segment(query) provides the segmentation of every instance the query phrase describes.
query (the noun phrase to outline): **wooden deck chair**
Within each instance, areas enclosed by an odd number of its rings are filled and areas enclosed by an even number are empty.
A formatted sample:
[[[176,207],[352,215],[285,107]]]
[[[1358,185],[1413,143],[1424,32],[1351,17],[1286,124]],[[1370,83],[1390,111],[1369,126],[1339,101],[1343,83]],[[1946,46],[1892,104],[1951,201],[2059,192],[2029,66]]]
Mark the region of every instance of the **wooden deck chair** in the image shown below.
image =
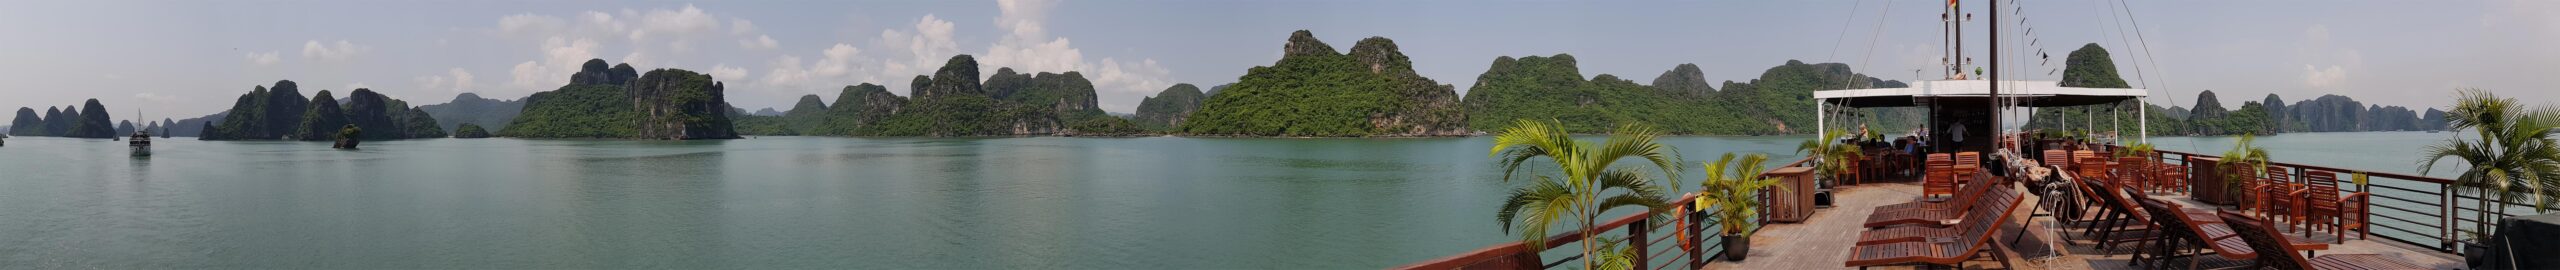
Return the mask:
[[[1964,202],[1975,200],[1973,198],[1988,190],[1988,186],[1978,188],[1969,186],[1957,192],[1952,200],[1942,201],[1933,201],[1923,200],[1875,207],[1873,213],[1878,213],[1917,210],[1959,210],[1965,207],[1970,207]]]
[[[2253,268],[2282,269],[2432,269],[2432,268],[2410,264],[2403,260],[2382,255],[2370,254],[2337,254],[2325,255],[2314,258],[2304,258],[2299,250],[2294,250],[2292,242],[2278,233],[2267,221],[2232,212],[2221,212],[2218,216],[2250,249],[2269,251],[2260,253]]]
[[[1933,265],[1951,265],[1961,269],[1963,263],[1986,254],[2000,262],[2003,269],[2013,269],[2006,254],[2006,248],[1998,244],[1994,237],[1996,233],[2011,215],[2005,211],[1987,223],[1967,228],[1962,235],[1955,237],[1930,238],[1922,241],[1898,242],[1873,245],[1858,245],[1851,248],[1849,257],[1843,267],[1858,267],[1862,269],[1867,267],[1914,264]]]
[[[1925,241],[1929,238],[1957,237],[1976,226],[1999,226],[1989,222],[2003,215],[2010,215],[2022,201],[2024,197],[2009,189],[1993,189],[1978,200],[1975,209],[1980,210],[1967,212],[1963,217],[1952,224],[1941,223],[1943,227],[1919,226],[1902,226],[1867,230],[1860,234],[1858,245],[1873,245],[1897,242]]]
[[[2181,257],[2177,253],[2192,249],[2200,252],[2188,256],[2203,256],[2202,250],[2212,250],[2214,255],[2233,260],[2250,260],[2256,258],[2256,253],[2218,220],[2210,220],[2184,214],[2184,208],[2171,203],[2142,196],[2134,199],[2144,210],[2149,212],[2158,227],[2164,231],[2166,236],[2159,241],[2145,241],[2137,250],[2151,250],[2159,253],[2152,254],[2155,262],[2165,261],[2169,257]],[[2196,268],[2200,264],[2200,260],[2190,258],[2190,269]],[[2142,260],[2138,253],[2130,265],[2139,265]]]
[[[1939,223],[1945,220],[1959,218],[1981,206],[1982,195],[2000,189],[2001,185],[1981,185],[1969,186],[1950,200],[1937,203],[1942,206],[1938,209],[1927,209],[1923,206],[1917,206],[1918,209],[1879,209],[1869,215],[1863,227],[1874,228],[1901,225],[1922,225],[1934,227],[1943,227]],[[1899,206],[1903,208],[1915,208],[1914,206]]]

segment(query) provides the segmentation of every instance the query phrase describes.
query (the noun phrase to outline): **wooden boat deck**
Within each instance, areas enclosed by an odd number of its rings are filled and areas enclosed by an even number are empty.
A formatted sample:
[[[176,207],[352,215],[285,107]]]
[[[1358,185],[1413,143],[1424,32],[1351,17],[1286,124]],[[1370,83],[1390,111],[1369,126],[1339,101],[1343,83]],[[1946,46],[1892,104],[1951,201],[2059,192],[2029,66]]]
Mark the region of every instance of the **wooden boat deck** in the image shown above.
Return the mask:
[[[1862,229],[1862,222],[1876,206],[1913,201],[1920,197],[1920,186],[1910,183],[1875,183],[1846,187],[1836,190],[1836,206],[1820,210],[1804,223],[1766,225],[1751,241],[1754,245],[1744,261],[1710,263],[1703,269],[1841,269]],[[2092,240],[2078,237],[2079,228],[2058,228],[2051,217],[2026,218],[2031,225],[2022,226],[2018,220],[2038,210],[2035,204],[2045,203],[2031,195],[1995,236],[2000,243],[2007,246],[2012,266],[2021,269],[2137,269],[2147,268],[2129,265],[2131,244],[2120,245],[2111,252],[2100,251]],[[2317,254],[2379,254],[2438,269],[2457,269],[2461,267],[2460,258],[2453,255],[2387,241],[2351,239],[2344,244],[2335,244]],[[2249,261],[2228,260],[2206,254],[2198,263],[2209,269],[2234,269],[2246,267]],[[1987,257],[1964,264],[1965,269],[1991,269],[1999,267],[1999,263]],[[2183,196],[2154,195],[2195,207],[2202,205]],[[2008,245],[2022,227],[2033,228],[2014,245]],[[2172,258],[2167,264],[2181,268],[2189,263],[2188,258]],[[1917,266],[1872,267],[1871,269],[1917,269]],[[2332,238],[2319,236],[2314,238],[2329,242]],[[2056,238],[2056,230],[2068,232]]]

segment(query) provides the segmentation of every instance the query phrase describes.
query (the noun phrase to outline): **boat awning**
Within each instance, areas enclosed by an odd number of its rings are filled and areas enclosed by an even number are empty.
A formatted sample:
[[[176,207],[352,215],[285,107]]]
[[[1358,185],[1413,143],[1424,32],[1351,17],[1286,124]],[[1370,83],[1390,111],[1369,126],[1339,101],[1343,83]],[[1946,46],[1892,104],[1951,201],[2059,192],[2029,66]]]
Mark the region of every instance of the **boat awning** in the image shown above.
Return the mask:
[[[1989,99],[1992,81],[1982,80],[1943,80],[1939,81],[1922,81],[1905,88],[1885,88],[1814,91],[1814,98],[1835,105],[1858,108],[1881,107],[1906,107],[1917,106],[1924,99]],[[2001,96],[2015,105],[2027,107],[2053,107],[2095,105],[2147,97],[2148,89],[2122,88],[2098,88],[2064,87],[2058,85],[2058,81],[2002,81]]]

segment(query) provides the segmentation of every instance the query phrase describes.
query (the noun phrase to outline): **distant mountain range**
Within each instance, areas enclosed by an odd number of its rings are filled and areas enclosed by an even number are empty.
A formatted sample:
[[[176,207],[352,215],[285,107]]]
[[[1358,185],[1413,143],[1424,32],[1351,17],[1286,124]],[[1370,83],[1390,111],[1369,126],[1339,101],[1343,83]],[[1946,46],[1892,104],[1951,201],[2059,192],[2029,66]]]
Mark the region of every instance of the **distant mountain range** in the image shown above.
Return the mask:
[[[331,127],[352,124],[367,130],[367,139],[429,138],[461,133],[466,125],[480,128],[471,135],[538,138],[715,139],[754,135],[884,136],[1110,136],[1144,134],[1319,137],[1410,136],[1457,136],[1499,131],[1520,120],[1556,120],[1574,133],[1602,133],[1624,124],[1647,124],[1673,134],[1730,135],[1803,134],[1813,122],[1813,90],[1908,87],[1906,83],[1856,73],[1846,64],[1790,61],[1770,68],[1749,81],[1712,83],[1695,64],[1678,64],[1645,84],[1607,74],[1584,78],[1573,55],[1496,57],[1464,95],[1412,71],[1413,64],[1390,39],[1370,36],[1343,53],[1302,30],[1291,33],[1273,65],[1249,68],[1237,82],[1204,88],[1179,83],[1141,100],[1134,113],[1116,115],[1100,111],[1093,83],[1077,72],[1027,74],[1003,67],[981,80],[978,63],[969,55],[954,56],[932,74],[915,76],[903,97],[870,83],[843,87],[832,104],[816,95],[803,96],[785,112],[767,108],[752,113],[725,102],[725,85],[708,75],[679,69],[659,69],[643,74],[629,65],[590,60],[562,87],[517,100],[498,100],[464,92],[446,103],[414,107],[363,88],[339,99],[327,90],[306,99],[290,80],[257,87],[239,98],[231,110],[195,118],[111,124],[101,104],[18,110],[7,134],[21,136],[109,137],[136,129],[215,140],[324,140]],[[2328,95],[2287,104],[2274,95],[2227,110],[2212,90],[2202,92],[2193,107],[2127,103],[2039,110],[2029,121],[2028,128],[2063,129],[2063,119],[2093,119],[2085,113],[2097,111],[2105,121],[2132,121],[2134,106],[2147,106],[2154,135],[2361,131],[2433,130],[2445,127],[2442,110],[2364,104],[2344,96]],[[2128,88],[2105,50],[2092,43],[2070,53],[2060,84],[2073,87]],[[1838,125],[1865,124],[1884,131],[1916,128],[1923,115],[1915,108],[1880,108],[1847,112]]]
[[[2244,101],[2238,109],[2227,109],[2214,91],[2206,90],[2198,94],[2192,107],[2173,106],[2164,109],[2157,104],[2140,105],[2149,107],[2149,129],[2152,135],[2233,135],[2246,134],[2269,135],[2292,132],[2424,131],[2446,129],[2445,112],[2435,108],[2426,108],[2423,113],[2406,107],[2369,105],[2344,96],[2328,95],[2287,104],[2275,93],[2257,101]],[[2121,129],[2129,132],[2137,128],[2115,126],[2114,123],[2134,123],[2135,102],[2128,103],[2039,110],[2026,127],[2032,129],[2087,129],[2094,126],[2100,131]],[[2116,71],[2107,51],[2095,44],[2089,44],[2068,54],[2062,86],[2110,88],[2131,88]],[[2090,111],[2103,116],[2090,117]]]

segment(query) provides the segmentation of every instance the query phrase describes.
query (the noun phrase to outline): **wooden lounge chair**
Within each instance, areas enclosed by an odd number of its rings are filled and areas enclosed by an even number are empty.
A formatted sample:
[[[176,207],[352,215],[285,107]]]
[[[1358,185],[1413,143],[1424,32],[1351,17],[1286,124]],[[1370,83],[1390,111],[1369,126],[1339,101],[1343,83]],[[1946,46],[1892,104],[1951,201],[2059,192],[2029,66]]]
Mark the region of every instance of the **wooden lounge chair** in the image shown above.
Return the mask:
[[[2138,194],[2135,201],[2153,217],[2157,227],[2161,228],[2166,234],[2160,241],[2145,241],[2138,250],[2147,249],[2159,253],[2154,255],[2154,261],[2165,261],[2167,257],[2179,257],[2178,253],[2191,249],[2202,250],[2212,250],[2214,254],[2224,258],[2236,260],[2250,260],[2256,258],[2256,253],[2251,249],[2228,228],[2217,220],[2208,219],[2184,214],[2184,208],[2171,203],[2157,200]],[[2189,261],[2191,269],[2196,268],[2200,262],[2192,257]],[[2130,263],[2137,265],[2142,261],[2141,253]],[[2200,252],[2187,256],[2204,256]]]
[[[1998,185],[1978,184],[1967,188],[1969,194],[1974,196],[1963,196],[1963,194],[1944,202],[1938,202],[1943,205],[1936,209],[1929,209],[1924,206],[1917,206],[1919,209],[1903,209],[1899,210],[1881,209],[1870,214],[1863,227],[1874,228],[1901,225],[1922,225],[1936,227],[1943,227],[1942,221],[1952,219],[1960,218],[1980,206],[1981,196],[1990,190],[2002,188]]]
[[[2129,191],[2138,195],[2139,191],[2123,187],[2092,183],[2091,186],[2097,201],[2104,204],[2102,212],[2113,213],[2102,217],[2106,223],[2098,223],[2083,232],[2084,236],[2093,232],[2097,234],[2099,249],[2111,251],[2115,244],[2149,241],[2157,240],[2163,234],[2155,226],[2157,217],[2152,216],[2129,198],[2124,196]]]
[[[2293,250],[2294,243],[2276,231],[2267,221],[2254,218],[2239,213],[2223,212],[2217,216],[2251,249],[2270,251],[2260,253],[2253,268],[2284,269],[2433,269],[2429,267],[2410,264],[2403,260],[2387,256],[2371,254],[2335,254],[2319,256],[2315,258],[2306,258],[2297,250]]]
[[[1970,211],[1956,223],[1941,227],[1917,226],[1905,226],[1865,230],[1860,235],[1857,245],[1877,245],[1886,243],[1924,241],[1930,238],[1957,237],[1976,226],[1998,226],[1990,222],[2003,216],[2010,215],[2023,200],[2022,196],[2007,188],[1992,189],[1975,202],[1980,205],[1973,207],[1981,211]]]
[[[1986,253],[2001,264],[2003,269],[2016,269],[2011,267],[2004,247],[1996,243],[1995,234],[2011,215],[2003,213],[1983,224],[1966,228],[1962,234],[1955,237],[1939,237],[1915,241],[1853,246],[1844,267],[1858,267],[1862,269],[1868,267],[1913,264],[1936,265],[1951,265],[1962,269],[1962,264]]]
[[[1954,170],[1955,184],[1960,185],[1970,184],[1974,180],[1976,180],[1976,175],[1981,173],[1981,157],[1979,152],[1960,152],[1955,155],[1953,168]]]

